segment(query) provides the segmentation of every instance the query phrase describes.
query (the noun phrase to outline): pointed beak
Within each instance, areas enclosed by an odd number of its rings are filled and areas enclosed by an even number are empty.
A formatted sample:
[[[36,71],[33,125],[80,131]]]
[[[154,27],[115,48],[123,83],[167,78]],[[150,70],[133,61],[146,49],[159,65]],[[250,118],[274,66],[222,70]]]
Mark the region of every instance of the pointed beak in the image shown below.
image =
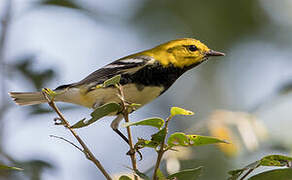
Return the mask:
[[[225,54],[221,52],[218,52],[213,50],[209,50],[205,55],[206,57],[213,56],[225,56]]]

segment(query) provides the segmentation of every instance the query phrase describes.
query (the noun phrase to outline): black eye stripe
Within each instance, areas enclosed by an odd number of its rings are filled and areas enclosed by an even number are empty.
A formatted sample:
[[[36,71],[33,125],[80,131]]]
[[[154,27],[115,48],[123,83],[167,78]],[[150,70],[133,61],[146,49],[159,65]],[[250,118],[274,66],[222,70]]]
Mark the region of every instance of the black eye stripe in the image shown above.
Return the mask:
[[[191,45],[187,46],[190,51],[197,51],[199,49],[194,45]]]

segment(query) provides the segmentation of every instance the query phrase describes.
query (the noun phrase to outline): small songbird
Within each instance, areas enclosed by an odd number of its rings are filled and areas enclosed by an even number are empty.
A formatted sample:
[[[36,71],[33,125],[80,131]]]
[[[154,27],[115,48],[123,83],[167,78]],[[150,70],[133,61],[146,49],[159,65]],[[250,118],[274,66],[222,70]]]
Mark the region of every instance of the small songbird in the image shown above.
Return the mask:
[[[92,73],[84,79],[78,82],[59,86],[54,90],[57,94],[54,99],[56,101],[66,102],[83,106],[94,109],[100,106],[110,102],[120,103],[120,99],[117,95],[117,89],[111,86],[103,88],[95,88],[100,84],[109,79],[117,75],[121,75],[120,83],[122,87],[126,101],[128,102],[140,104],[142,106],[153,100],[162,94],[185,72],[197,66],[208,59],[211,56],[224,56],[224,53],[214,51],[209,48],[198,40],[189,38],[184,38],[167,42],[151,49],[121,58],[99,69]],[[9,92],[10,96],[14,99],[15,103],[19,105],[31,105],[43,103],[46,103],[47,101],[41,92]],[[113,115],[117,115],[117,118],[110,124],[114,131],[121,135],[118,129],[119,124],[122,119],[122,115],[118,112]]]

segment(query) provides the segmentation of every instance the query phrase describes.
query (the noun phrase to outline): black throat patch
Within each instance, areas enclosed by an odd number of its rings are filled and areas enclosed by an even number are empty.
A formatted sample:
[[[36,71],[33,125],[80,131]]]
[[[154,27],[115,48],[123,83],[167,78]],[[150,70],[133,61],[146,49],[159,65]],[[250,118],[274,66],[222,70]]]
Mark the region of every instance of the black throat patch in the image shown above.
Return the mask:
[[[175,66],[164,67],[160,64],[150,65],[148,65],[142,68],[133,74],[122,74],[122,77],[120,82],[122,85],[130,83],[134,83],[137,85],[137,89],[141,91],[142,89],[143,91],[144,86],[161,86],[165,89],[161,92],[161,94],[167,90],[183,73],[192,68],[200,64],[201,63],[199,63],[183,68],[173,67]]]

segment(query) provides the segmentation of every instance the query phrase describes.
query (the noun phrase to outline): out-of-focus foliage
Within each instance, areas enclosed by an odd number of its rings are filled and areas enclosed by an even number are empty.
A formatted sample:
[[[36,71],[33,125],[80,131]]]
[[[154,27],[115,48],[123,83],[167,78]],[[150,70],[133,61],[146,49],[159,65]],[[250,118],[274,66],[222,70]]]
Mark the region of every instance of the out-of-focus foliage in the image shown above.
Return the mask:
[[[49,81],[56,77],[56,74],[52,68],[48,68],[41,71],[37,70],[36,71],[34,66],[33,68],[33,63],[36,62],[35,58],[32,56],[28,56],[26,57],[21,58],[23,59],[18,59],[16,64],[14,66],[21,74],[24,77],[31,82],[34,87],[38,90],[39,90],[45,86]]]
[[[42,174],[44,170],[55,170],[53,165],[50,163],[46,161],[42,160],[32,159],[34,160],[23,161],[25,162],[19,162],[19,165],[24,168],[24,173],[32,180],[41,180]]]
[[[241,36],[243,36],[248,33],[252,33],[260,29],[263,24],[267,23],[267,19],[263,11],[259,6],[258,1],[251,0],[241,1],[224,0],[220,1],[204,0],[206,1],[194,0],[193,1],[185,0],[178,1],[172,0],[166,0],[160,1],[152,0],[144,1],[144,2],[141,8],[137,10],[137,14],[133,18],[133,23],[141,25],[143,30],[147,32],[149,38],[157,38],[158,35],[172,31],[177,32],[186,32],[181,34],[184,36],[198,37],[205,41],[212,40],[212,47],[221,49],[225,47]]]
[[[289,82],[285,84],[279,89],[279,93],[281,94],[285,94],[290,93],[292,92],[292,82]]]
[[[47,85],[52,79],[56,78],[56,73],[54,69],[52,68],[47,68],[41,71],[40,70],[36,70],[36,68],[33,63],[37,61],[36,60],[35,56],[31,55],[32,56],[24,56],[16,60],[16,63],[11,65],[15,70],[20,72],[20,76],[25,79],[29,81],[33,87],[37,90],[39,90]],[[39,105],[35,105],[37,106],[30,107],[30,113],[33,114],[38,114],[52,112],[51,110],[43,107]]]
[[[286,168],[284,169],[277,169],[264,172],[256,175],[248,179],[251,180],[285,180],[292,179],[292,169],[290,168]]]
[[[229,172],[229,174],[232,176],[228,179],[231,180],[235,180],[239,178],[240,176],[244,176],[241,179],[247,175],[252,171],[261,166],[271,166],[282,167],[284,166],[289,167],[291,166],[292,158],[287,156],[279,155],[271,155],[263,157],[261,160],[259,160],[254,162],[241,169],[234,170]],[[280,172],[273,172],[273,174],[277,175],[278,173],[278,177],[284,177],[283,174],[288,174],[288,172],[285,172],[285,173],[278,171]],[[259,176],[255,179],[259,178],[259,179],[268,175],[265,175],[267,174]],[[245,175],[243,174],[246,170],[247,172]],[[290,170],[290,176],[292,175]]]
[[[38,159],[34,159],[23,161],[17,161],[9,157],[9,160],[13,162],[17,167],[10,167],[2,165],[1,164],[0,171],[0,178],[16,180],[22,180],[25,178],[24,177],[29,179],[32,180],[41,180],[42,178],[42,174],[44,170],[55,170],[55,167],[50,162],[43,160]],[[12,170],[18,170],[16,171],[10,171]]]
[[[171,175],[166,178],[169,179],[175,178],[179,180],[180,179],[195,180],[199,179],[200,174],[201,176],[202,171],[202,167],[197,167],[199,168],[191,169],[183,170],[177,173]]]
[[[220,149],[228,156],[233,157],[237,155],[245,149],[242,147],[245,147],[247,151],[251,152],[256,150],[259,146],[260,142],[261,142],[267,139],[268,135],[266,127],[263,124],[257,117],[251,114],[243,112],[235,112],[223,110],[218,110],[213,112],[210,116],[206,122],[211,135],[224,139],[230,142],[232,144],[219,144]]]
[[[42,5],[47,5],[56,6],[69,8],[76,9],[81,9],[80,5],[73,0],[41,0],[40,3]]]

